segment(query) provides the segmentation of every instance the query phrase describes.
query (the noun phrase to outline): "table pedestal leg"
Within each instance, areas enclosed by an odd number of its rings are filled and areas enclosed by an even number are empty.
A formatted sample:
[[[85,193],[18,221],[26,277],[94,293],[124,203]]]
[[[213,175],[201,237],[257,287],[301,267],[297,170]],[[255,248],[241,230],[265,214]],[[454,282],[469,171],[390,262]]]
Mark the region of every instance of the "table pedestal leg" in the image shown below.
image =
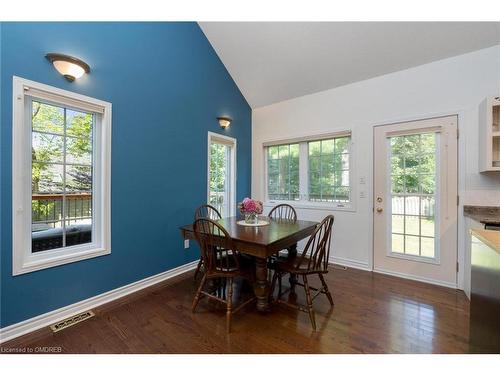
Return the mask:
[[[297,282],[297,278],[296,275],[290,274],[289,281],[291,289],[290,288],[290,293],[293,294],[295,293],[295,286]],[[297,255],[297,244],[294,244],[288,248],[288,257],[291,258],[296,257]]]
[[[268,276],[267,259],[255,258],[256,268],[256,281],[254,285],[254,292],[257,298],[257,310],[261,312],[267,312],[269,308],[269,287]]]

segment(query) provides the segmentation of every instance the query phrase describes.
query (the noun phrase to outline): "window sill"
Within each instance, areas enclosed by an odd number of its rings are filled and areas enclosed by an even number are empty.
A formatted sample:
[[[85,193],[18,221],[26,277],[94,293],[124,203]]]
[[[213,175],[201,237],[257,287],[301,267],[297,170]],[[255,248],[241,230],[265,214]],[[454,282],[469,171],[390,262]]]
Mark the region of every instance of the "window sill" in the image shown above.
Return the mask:
[[[440,260],[437,258],[430,258],[415,256],[397,253],[391,252],[390,252],[386,255],[389,257],[411,261],[431,264],[440,265]]]
[[[92,244],[88,245],[80,245],[63,249],[57,249],[44,251],[43,253],[31,254],[22,259],[18,264],[14,263],[13,276],[19,275],[58,266],[83,260],[110,254],[112,249],[108,248],[97,247]]]
[[[304,209],[326,211],[337,211],[352,212],[356,212],[356,209],[352,205],[340,206],[336,204],[326,203],[319,203],[300,201],[292,201],[280,200],[278,201],[267,201],[264,203],[264,207],[271,208],[282,203],[290,205],[297,209]]]

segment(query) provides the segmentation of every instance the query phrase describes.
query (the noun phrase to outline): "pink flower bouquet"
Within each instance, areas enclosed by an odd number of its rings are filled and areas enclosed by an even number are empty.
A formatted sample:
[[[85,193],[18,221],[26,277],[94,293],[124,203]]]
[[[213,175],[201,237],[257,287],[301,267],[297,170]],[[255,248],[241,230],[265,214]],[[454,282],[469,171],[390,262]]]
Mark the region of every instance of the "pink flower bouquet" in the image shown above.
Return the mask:
[[[258,215],[263,212],[263,203],[260,201],[254,200],[247,197],[239,204],[239,208],[241,213],[245,216],[245,221],[248,223],[257,223],[258,219]]]

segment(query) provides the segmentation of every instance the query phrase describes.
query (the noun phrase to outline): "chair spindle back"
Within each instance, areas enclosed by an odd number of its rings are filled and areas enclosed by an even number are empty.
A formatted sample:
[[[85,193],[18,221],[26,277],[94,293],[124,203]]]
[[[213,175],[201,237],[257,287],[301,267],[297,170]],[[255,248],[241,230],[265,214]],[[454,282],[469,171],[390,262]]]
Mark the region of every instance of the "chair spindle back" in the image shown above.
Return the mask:
[[[195,210],[195,214],[194,216],[195,220],[201,218],[208,218],[212,220],[217,220],[222,218],[222,217],[218,210],[214,207],[210,205],[206,204],[200,206]]]
[[[307,266],[307,270],[310,271],[326,272],[328,267],[330,249],[332,228],[334,221],[334,215],[329,215],[322,220],[322,221],[311,235],[309,239],[298,263],[297,264],[297,268],[303,269],[306,264]]]
[[[290,220],[295,222],[297,219],[297,214],[295,210],[291,205],[287,204],[280,204],[276,206],[269,212],[268,217],[277,220]]]
[[[219,223],[207,218],[200,218],[195,221],[193,225],[194,234],[200,248],[206,272],[208,276],[215,275],[222,275],[234,272],[239,269],[239,259],[237,253],[233,250],[234,248],[232,239],[226,230]]]

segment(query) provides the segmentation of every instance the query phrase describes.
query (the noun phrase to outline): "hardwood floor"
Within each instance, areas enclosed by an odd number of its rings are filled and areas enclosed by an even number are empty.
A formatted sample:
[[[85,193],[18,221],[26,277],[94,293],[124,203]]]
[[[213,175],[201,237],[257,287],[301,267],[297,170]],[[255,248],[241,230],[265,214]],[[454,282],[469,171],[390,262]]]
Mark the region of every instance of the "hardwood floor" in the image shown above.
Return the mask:
[[[469,303],[462,291],[450,289],[359,270],[330,269],[326,279],[336,305],[332,310],[327,299],[323,294],[314,301],[318,331],[313,333],[307,314],[281,305],[271,304],[271,312],[264,315],[256,311],[255,306],[250,306],[234,315],[231,335],[225,332],[225,308],[202,299],[195,314],[191,314],[191,305],[196,286],[190,272],[123,299],[95,309],[95,317],[54,334],[47,328],[3,344],[2,348],[43,347],[60,347],[62,353],[464,353],[468,351]],[[304,302],[304,291],[297,287],[298,299]],[[320,282],[311,278],[311,284],[317,286]]]

